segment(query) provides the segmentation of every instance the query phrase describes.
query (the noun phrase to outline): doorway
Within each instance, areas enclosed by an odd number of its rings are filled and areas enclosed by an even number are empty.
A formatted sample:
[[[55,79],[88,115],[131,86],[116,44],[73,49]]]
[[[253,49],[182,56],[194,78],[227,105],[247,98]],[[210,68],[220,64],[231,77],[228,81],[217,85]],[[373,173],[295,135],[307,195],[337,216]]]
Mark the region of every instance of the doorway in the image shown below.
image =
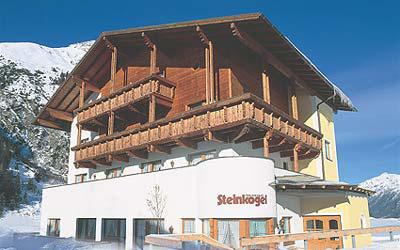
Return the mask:
[[[342,229],[341,222],[341,218],[338,214],[333,216],[304,216],[304,232],[317,232],[321,231],[328,230]],[[330,237],[326,238],[322,238],[310,240],[308,242],[308,250],[324,250],[328,248],[333,249],[341,249],[343,245],[342,242],[343,242],[342,237]]]

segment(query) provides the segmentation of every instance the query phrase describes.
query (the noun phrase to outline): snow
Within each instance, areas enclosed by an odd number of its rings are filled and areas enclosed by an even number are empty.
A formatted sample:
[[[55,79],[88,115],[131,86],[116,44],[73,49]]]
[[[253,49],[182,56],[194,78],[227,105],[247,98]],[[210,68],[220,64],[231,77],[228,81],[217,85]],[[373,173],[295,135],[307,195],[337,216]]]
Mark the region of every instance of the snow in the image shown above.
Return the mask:
[[[55,71],[62,72],[69,72],[78,62],[93,43],[93,41],[79,43],[70,45],[66,47],[56,48],[52,48],[37,44],[28,42],[8,42],[0,43],[0,53],[4,58],[12,61],[22,68],[25,68],[31,71],[39,70],[45,73],[50,73]]]
[[[361,186],[368,189],[373,190],[378,193],[382,193],[386,191],[393,190],[400,193],[400,175],[394,174],[390,174],[385,172],[380,175],[376,177],[370,179],[361,183],[360,186]]]

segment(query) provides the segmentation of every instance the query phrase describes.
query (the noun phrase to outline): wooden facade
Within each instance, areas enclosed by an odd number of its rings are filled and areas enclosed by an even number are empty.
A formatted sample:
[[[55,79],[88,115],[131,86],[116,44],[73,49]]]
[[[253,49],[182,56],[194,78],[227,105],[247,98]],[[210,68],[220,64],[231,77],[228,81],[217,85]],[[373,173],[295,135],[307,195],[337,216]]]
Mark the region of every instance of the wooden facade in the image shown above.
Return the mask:
[[[126,161],[131,157],[146,158],[148,153],[155,151],[169,153],[172,147],[180,146],[197,147],[197,143],[203,140],[214,140],[231,143],[250,141],[254,148],[263,148],[264,156],[268,157],[270,153],[280,152],[281,157],[291,157],[295,171],[299,170],[299,160],[316,157],[320,153],[322,135],[298,121],[298,108],[296,90],[300,88],[322,100],[327,99],[331,90],[326,81],[281,35],[261,14],[252,14],[167,25],[103,33],[46,106],[35,123],[58,129],[67,129],[73,118],[77,116],[78,144],[72,149],[76,151],[76,164],[80,167],[94,167],[98,164],[110,164],[113,160]],[[97,132],[100,136],[93,141],[81,142],[82,129]],[[331,99],[329,105],[334,106],[336,101]]]

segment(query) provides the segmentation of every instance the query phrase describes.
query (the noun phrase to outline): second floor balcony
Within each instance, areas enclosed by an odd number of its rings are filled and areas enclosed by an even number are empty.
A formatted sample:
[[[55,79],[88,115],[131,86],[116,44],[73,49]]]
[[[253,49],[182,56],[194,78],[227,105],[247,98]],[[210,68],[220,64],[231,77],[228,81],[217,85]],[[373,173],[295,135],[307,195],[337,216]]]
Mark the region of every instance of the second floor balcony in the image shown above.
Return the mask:
[[[130,157],[139,158],[146,158],[149,152],[171,153],[171,148],[178,146],[197,148],[197,143],[204,140],[211,140],[232,143],[251,142],[254,149],[264,147],[264,154],[267,158],[269,153],[280,152],[281,157],[291,157],[295,160],[313,158],[320,154],[322,135],[317,131],[292,118],[272,105],[268,104],[261,99],[251,94],[246,94],[226,100],[206,105],[169,118],[164,118],[130,129],[108,135],[79,145],[72,148],[75,152],[75,161],[78,167],[94,167],[98,164],[110,165],[113,160],[128,162]]]

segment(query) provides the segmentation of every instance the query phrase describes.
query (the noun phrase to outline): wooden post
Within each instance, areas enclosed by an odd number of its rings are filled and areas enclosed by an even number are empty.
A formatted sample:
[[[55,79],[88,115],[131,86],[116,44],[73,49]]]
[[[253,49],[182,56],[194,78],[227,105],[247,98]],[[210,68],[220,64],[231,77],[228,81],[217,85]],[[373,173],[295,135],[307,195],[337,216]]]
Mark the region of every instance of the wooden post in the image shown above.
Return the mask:
[[[154,43],[150,51],[150,74],[153,74],[157,72],[157,47]]]
[[[125,87],[128,83],[128,67],[126,66],[123,67],[123,71],[124,79],[123,84]]]
[[[270,104],[270,75],[269,77],[270,72],[268,66],[264,66],[264,69],[262,73],[262,77],[263,91],[263,98],[266,103]]]
[[[81,143],[81,138],[82,130],[82,126],[81,124],[77,124],[77,143],[75,144],[80,145]]]
[[[293,149],[293,168],[294,172],[299,172],[299,168],[298,155],[298,151],[300,147],[300,145],[298,144],[296,144]]]
[[[156,102],[154,94],[153,96],[152,94],[150,99],[149,106],[149,122],[154,122],[156,119]]]
[[[290,85],[292,86],[289,86],[289,98],[290,108],[289,106],[291,116],[295,119],[298,120],[298,111],[297,96],[294,85]]]
[[[210,83],[210,68],[209,53],[209,49],[207,46],[205,49],[205,64],[206,80],[205,85],[206,103],[207,105],[210,101],[209,87]]]
[[[210,40],[209,43],[209,58],[210,78],[210,101],[211,103],[215,101],[215,96],[214,92],[215,88],[214,65],[214,51],[213,44]]]
[[[82,80],[80,89],[79,104],[79,108],[82,108],[84,106],[84,102],[85,88],[86,83],[87,82],[83,81]]]
[[[267,158],[269,157],[269,137],[268,139],[266,135],[263,139],[263,155],[266,159]]]
[[[111,92],[112,94],[115,90],[115,78],[117,67],[117,49],[114,45],[114,47],[112,47],[111,67]]]
[[[115,115],[114,111],[111,111],[109,116],[108,125],[108,135],[109,135],[113,134],[114,130],[114,123]]]

